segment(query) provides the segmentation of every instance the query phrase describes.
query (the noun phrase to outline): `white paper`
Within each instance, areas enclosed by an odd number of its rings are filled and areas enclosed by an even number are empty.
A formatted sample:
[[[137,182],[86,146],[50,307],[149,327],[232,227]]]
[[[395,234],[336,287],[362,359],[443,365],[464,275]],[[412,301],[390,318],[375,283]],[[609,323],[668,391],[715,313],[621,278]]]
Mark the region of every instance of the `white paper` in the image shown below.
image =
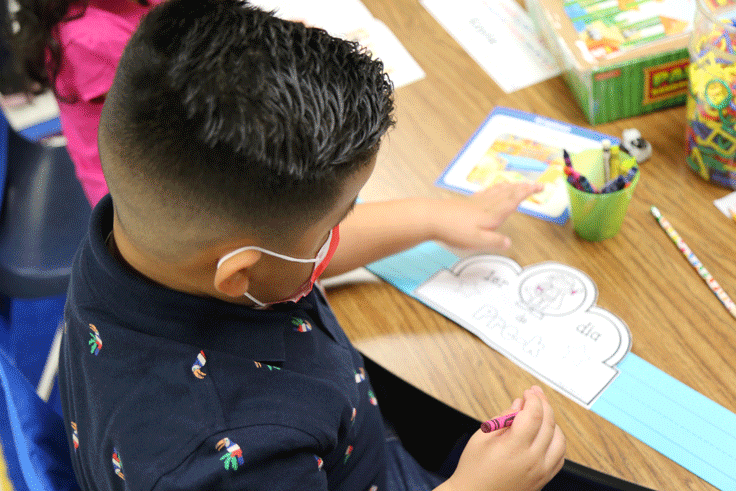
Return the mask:
[[[396,88],[407,85],[424,77],[425,73],[392,32],[384,23],[374,17],[360,0],[299,0],[254,0],[253,4],[268,10],[273,10],[278,17],[289,20],[302,22],[307,25],[323,28],[334,36],[358,42],[383,63],[386,72]]]
[[[596,305],[597,287],[585,273],[560,263],[543,263],[523,268],[511,259],[501,256],[479,255],[460,260],[450,269],[441,270],[414,291],[415,296],[471,332],[518,365],[588,409],[619,373],[616,366],[631,349],[631,335],[629,329],[620,318]]]
[[[736,210],[736,191],[714,201],[714,205],[725,215],[731,219],[731,214],[730,209]]]
[[[560,69],[553,56],[544,45],[540,35],[531,20],[521,7],[513,0],[456,0],[449,2],[445,0],[421,0],[422,4],[504,91],[509,93],[553,77],[560,73]]]
[[[33,97],[29,100],[22,94],[16,94],[9,96],[0,97],[0,104],[9,123],[16,131],[20,131],[41,123],[49,121],[59,116],[59,107],[53,94],[49,89],[43,93]]]

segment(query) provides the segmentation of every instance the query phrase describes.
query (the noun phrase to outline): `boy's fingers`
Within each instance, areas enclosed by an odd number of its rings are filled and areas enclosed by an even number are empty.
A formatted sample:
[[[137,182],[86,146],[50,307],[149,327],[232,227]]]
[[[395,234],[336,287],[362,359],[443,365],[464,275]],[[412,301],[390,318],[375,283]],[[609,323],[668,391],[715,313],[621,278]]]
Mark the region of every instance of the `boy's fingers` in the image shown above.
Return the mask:
[[[521,202],[531,195],[542,191],[545,188],[543,184],[529,182],[513,183],[504,182],[496,184],[477,192],[474,196],[481,199],[489,199],[494,198],[494,200],[502,201],[509,200]]]
[[[544,189],[544,185],[539,183],[527,183],[529,184],[525,187],[520,188],[518,192],[522,194],[523,200],[532,195],[542,191]]]
[[[555,422],[553,409],[549,402],[546,398],[543,393],[540,393],[541,389],[536,388],[539,390],[531,390],[539,400],[541,404],[543,412],[542,420],[540,424],[538,433],[533,445],[540,453],[540,455],[545,455],[551,446],[558,427]]]
[[[530,388],[530,390],[536,393],[542,399],[546,401],[548,401],[547,397],[546,396],[541,387],[535,385]]]
[[[521,398],[516,398],[512,403],[510,407],[506,410],[502,412],[494,418],[501,418],[507,415],[519,412],[523,407],[523,402]]]
[[[523,407],[523,400],[520,398],[516,398],[512,403],[508,412],[516,412],[522,409]]]
[[[482,243],[480,246],[482,248],[489,248],[499,250],[503,250],[508,249],[511,245],[511,241],[508,237],[498,233],[491,231],[487,231],[483,230],[485,231],[481,231],[480,236]]]
[[[539,192],[544,189],[544,185],[538,183],[528,182],[524,182],[520,183],[514,183],[510,185],[508,191],[513,199],[521,201],[521,200],[525,199],[531,195]]]
[[[539,387],[535,387],[524,392],[524,410],[520,412],[515,421],[521,423],[518,428],[523,430],[523,434],[518,436],[525,440],[527,446],[529,447],[541,457],[546,455],[548,448],[551,443],[554,436],[555,429],[554,414],[551,406],[543,393]]]
[[[556,474],[563,467],[566,450],[566,439],[560,427],[555,423],[553,410],[542,389],[536,385],[524,392],[523,399],[516,399],[512,404],[508,412],[517,411],[519,412],[509,430],[509,435],[519,445],[519,449],[525,448],[541,462],[543,462],[544,470],[552,475]]]
[[[517,183],[506,189],[502,193],[505,197],[507,201],[515,204],[514,208],[523,201],[535,193],[539,192],[539,189],[531,183]]]
[[[545,459],[545,463],[548,469],[549,469],[556,474],[562,467],[564,463],[564,458],[566,451],[566,439],[562,431],[559,426],[556,425],[553,438],[549,446]]]
[[[518,438],[523,443],[525,447],[531,447],[537,439],[538,434],[544,422],[544,410],[541,399],[537,395],[528,389],[524,394],[523,408],[516,417],[511,429],[515,434],[515,438]]]

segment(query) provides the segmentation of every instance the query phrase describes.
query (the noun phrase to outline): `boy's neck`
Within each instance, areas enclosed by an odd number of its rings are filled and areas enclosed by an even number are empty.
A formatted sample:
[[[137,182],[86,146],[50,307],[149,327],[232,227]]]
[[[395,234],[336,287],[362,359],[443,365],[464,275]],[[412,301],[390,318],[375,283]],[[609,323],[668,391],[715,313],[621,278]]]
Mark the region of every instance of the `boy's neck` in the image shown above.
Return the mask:
[[[210,290],[205,287],[206,283],[200,275],[194,273],[193,271],[203,271],[202,267],[193,268],[191,264],[177,264],[165,261],[141,250],[130,239],[122,227],[116,213],[113,220],[113,227],[105,242],[110,254],[125,267],[135,274],[170,289],[198,296],[218,296],[214,288]]]

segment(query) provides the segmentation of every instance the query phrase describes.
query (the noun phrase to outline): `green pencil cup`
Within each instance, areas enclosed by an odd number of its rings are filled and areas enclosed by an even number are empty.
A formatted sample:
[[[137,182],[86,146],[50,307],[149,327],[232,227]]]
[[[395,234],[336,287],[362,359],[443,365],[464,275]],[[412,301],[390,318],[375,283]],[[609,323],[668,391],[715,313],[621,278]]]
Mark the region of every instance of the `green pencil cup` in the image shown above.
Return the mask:
[[[621,190],[609,193],[590,193],[579,190],[566,181],[566,186],[568,191],[573,228],[580,237],[589,241],[601,241],[615,236],[619,232],[641,173],[637,171],[629,186]],[[588,150],[572,156],[573,167],[598,188],[603,184],[601,177],[602,171],[600,150]],[[594,160],[598,165],[583,165],[582,159],[588,160]],[[632,162],[624,160],[623,165],[632,166]],[[627,155],[626,159],[635,160]]]

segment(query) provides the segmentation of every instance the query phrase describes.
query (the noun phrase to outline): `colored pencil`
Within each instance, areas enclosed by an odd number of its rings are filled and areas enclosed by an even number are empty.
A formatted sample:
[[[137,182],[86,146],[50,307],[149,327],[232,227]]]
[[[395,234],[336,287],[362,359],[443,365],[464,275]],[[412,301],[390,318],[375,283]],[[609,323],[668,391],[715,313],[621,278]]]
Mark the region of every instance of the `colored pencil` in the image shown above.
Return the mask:
[[[651,211],[661,227],[668,235],[686,258],[733,317],[736,318],[736,305],[723,289],[703,265],[668,221],[655,206],[651,206]]]

